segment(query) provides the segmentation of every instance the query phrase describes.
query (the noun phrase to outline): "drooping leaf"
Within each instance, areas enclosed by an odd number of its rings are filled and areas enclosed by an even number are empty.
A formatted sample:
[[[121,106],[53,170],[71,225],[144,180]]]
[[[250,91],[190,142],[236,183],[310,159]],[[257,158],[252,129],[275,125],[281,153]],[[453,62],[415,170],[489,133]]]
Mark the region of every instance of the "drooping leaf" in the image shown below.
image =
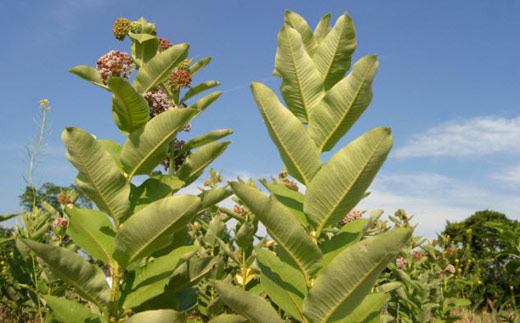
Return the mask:
[[[140,323],[144,322],[165,323],[183,323],[187,322],[187,317],[186,313],[182,312],[178,312],[174,310],[170,309],[163,309],[159,310],[154,310],[141,312],[134,315],[125,321],[128,323]]]
[[[394,230],[380,234],[372,238],[361,241],[344,250],[332,260],[328,267],[320,274],[314,282],[313,287],[304,299],[303,308],[304,315],[312,322],[319,322],[338,321],[343,319],[354,311],[355,309],[370,292],[380,272],[386,267],[387,263],[395,259],[402,247],[408,240],[411,235],[411,231],[407,229],[394,229]]]
[[[211,62],[212,58],[213,57],[205,57],[196,62],[191,66],[190,65],[189,71],[192,76],[196,74],[199,70],[206,66]]]
[[[313,111],[309,123],[309,132],[318,147],[320,151],[330,151],[334,146],[348,131],[366,109],[371,101],[373,95],[371,85],[379,65],[376,55],[370,55],[362,58],[355,64],[351,73],[344,79],[339,82],[330,89],[322,100]]]
[[[224,187],[222,188],[215,188],[208,190],[203,191],[199,196],[201,199],[203,206],[203,208],[207,208],[216,204],[222,201],[232,195],[233,191]]]
[[[275,93],[266,86],[260,83],[253,82],[251,85],[252,92],[263,118],[271,138],[277,147],[281,158],[286,166],[289,174],[302,183],[308,185],[313,177],[321,167],[321,158],[319,153],[304,125],[280,103]]]
[[[110,154],[103,148],[102,144],[98,143],[92,135],[78,128],[72,127],[65,129],[62,134],[62,139],[67,149],[66,156],[79,172],[78,176],[76,180],[77,184],[98,207],[101,211],[105,212],[116,221],[125,216],[129,209],[130,205],[128,198],[130,191],[130,186],[125,177]]]
[[[305,279],[301,272],[297,269],[281,261],[272,251],[257,249],[257,260],[261,270],[261,284],[269,296],[274,302],[298,321],[303,322],[302,305],[304,297],[308,292]]]
[[[140,68],[157,54],[157,49],[159,43],[157,37],[147,34],[140,34],[128,33],[129,37],[132,39],[133,43],[131,50],[132,57],[134,62],[138,68]]]
[[[153,89],[168,78],[175,67],[187,57],[189,48],[189,44],[177,44],[169,48],[158,54],[147,62],[145,66],[140,69],[134,80],[134,86],[138,93],[143,94]]]
[[[83,209],[74,207],[75,208],[67,208],[66,212],[69,217],[69,224],[67,232],[76,243],[92,257],[102,261],[109,266],[113,266],[112,253],[113,255],[115,232],[112,224],[105,214],[96,210]]]
[[[277,201],[270,199],[261,192],[245,183],[231,182],[231,187],[235,193],[266,227],[271,237],[278,242],[281,247],[286,251],[289,256],[297,265],[304,275],[306,282],[309,282],[314,273],[318,271],[322,264],[322,254],[318,247],[313,243],[303,227],[290,211]]]
[[[339,17],[334,26],[321,42],[316,49],[313,58],[314,62],[323,82],[325,90],[329,89],[340,80],[341,80],[350,68],[352,55],[355,50],[357,45],[355,29],[351,17],[345,13]]]
[[[313,32],[308,25],[306,20],[298,14],[289,10],[286,10],[284,19],[284,23],[290,26],[296,30],[301,35],[303,44],[305,49],[311,58],[317,45],[314,36]]]
[[[94,323],[101,322],[107,322],[104,318],[98,316],[93,313],[86,307],[79,303],[67,299],[54,296],[50,295],[42,295],[42,297],[45,301],[47,306],[52,309],[52,315],[57,319],[62,322],[90,322]]]
[[[197,150],[189,155],[185,160],[183,164],[179,169],[176,174],[183,182],[184,180],[186,186],[190,184],[194,181],[201,176],[205,168],[219,156],[224,152],[227,147],[231,142],[230,141],[226,142],[216,142],[208,144]]]
[[[184,103],[187,100],[197,95],[202,92],[220,85],[221,83],[217,81],[206,81],[194,86],[193,86],[185,93],[183,97],[180,101],[180,104]]]
[[[149,205],[128,219],[118,232],[115,240],[114,257],[123,269],[129,264],[138,259],[149,255],[155,251],[165,247],[169,242],[169,238],[174,233],[189,223],[193,216],[197,213],[201,206],[200,198],[192,195],[179,195],[161,199]]]
[[[379,127],[368,131],[335,154],[321,169],[315,176],[307,188],[304,203],[304,211],[311,223],[317,228],[317,232],[321,232],[326,226],[335,225],[359,202],[385,160],[393,144],[390,128]]]
[[[256,226],[249,222],[244,222],[240,227],[236,234],[235,238],[238,246],[242,249],[247,249],[251,248],[252,245],[254,240],[254,235],[256,232]]]
[[[324,39],[331,29],[330,23],[331,15],[329,12],[328,14],[327,14],[321,18],[314,31],[314,38],[318,46],[320,44],[323,39]]]
[[[323,81],[312,59],[306,51],[302,43],[302,37],[295,29],[287,25],[284,25],[278,35],[278,49],[276,54],[275,65],[276,71],[282,76],[281,93],[288,108],[302,123],[307,123],[316,104],[320,101],[324,94]]]
[[[213,283],[223,301],[234,310],[247,319],[252,322],[270,322],[274,323],[283,322],[274,309],[265,299],[253,293],[243,291],[229,284],[222,281],[215,281]]]
[[[210,248],[213,248],[216,242],[216,239],[226,227],[225,223],[222,221],[222,217],[218,214],[217,213],[211,220],[208,226],[208,228],[205,235],[205,240],[206,244],[208,244]]]
[[[284,184],[279,183],[277,184],[270,184],[266,182],[268,188],[273,198],[274,198],[281,203],[291,211],[296,217],[304,227],[308,227],[308,222],[303,210],[304,195],[303,194],[288,187]]]
[[[170,196],[179,190],[184,186],[184,182],[179,179],[175,176],[165,175],[161,174],[149,178],[143,182],[140,186],[132,188],[131,197],[131,201],[134,206],[134,213],[140,211],[149,204],[165,197]]]
[[[381,322],[380,318],[381,310],[390,296],[386,294],[380,293],[371,293],[365,297],[361,303],[345,318],[345,322],[377,323]]]
[[[98,267],[90,263],[78,254],[63,248],[41,243],[27,239],[21,239],[26,245],[52,269],[52,271],[62,278],[62,279],[75,287],[75,291],[81,296],[97,305],[101,309],[106,309],[109,300],[110,292],[110,288],[106,281],[103,271]]]
[[[123,167],[131,179],[134,175],[148,174],[166,157],[169,144],[174,140],[176,135],[184,126],[197,112],[196,110],[184,108],[186,109],[176,109],[164,112],[155,117],[138,130],[132,133],[125,142],[121,152],[121,160]]]
[[[110,91],[109,87],[103,83],[102,79],[99,76],[99,71],[95,68],[90,66],[80,65],[82,66],[77,66],[70,69],[69,72],[74,74],[98,86]]]
[[[107,84],[114,94],[112,102],[112,109],[115,122],[119,129],[125,134],[129,134],[135,131],[145,124],[149,118],[149,107],[146,99],[137,92],[128,80],[124,78],[115,77],[108,80]]]
[[[199,281],[207,275],[214,271],[217,265],[220,260],[216,257],[206,256],[208,257],[197,258],[199,257],[190,258],[187,262],[183,263],[175,269],[173,276],[168,286],[171,289],[177,291],[187,287],[193,286]]]
[[[185,152],[215,141],[227,136],[233,133],[233,130],[229,129],[219,129],[203,135],[195,137],[189,140],[181,149],[176,155],[181,155]]]

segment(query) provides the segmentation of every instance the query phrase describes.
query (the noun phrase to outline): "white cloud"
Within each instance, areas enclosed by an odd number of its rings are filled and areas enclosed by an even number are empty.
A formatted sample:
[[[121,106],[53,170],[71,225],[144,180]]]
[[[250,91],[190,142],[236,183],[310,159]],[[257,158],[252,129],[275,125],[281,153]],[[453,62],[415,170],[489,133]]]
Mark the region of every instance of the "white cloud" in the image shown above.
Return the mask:
[[[495,180],[501,182],[506,185],[509,186],[518,188],[520,185],[520,164],[515,166],[507,168],[506,168],[499,172],[493,173],[490,177]]]
[[[398,157],[453,156],[451,157],[468,156],[479,156],[497,153],[516,153],[520,152],[520,146],[518,143],[520,139],[520,116],[510,119],[487,116],[460,121],[449,121],[429,129],[424,133],[414,135],[407,145],[403,147],[397,148],[393,156]]]

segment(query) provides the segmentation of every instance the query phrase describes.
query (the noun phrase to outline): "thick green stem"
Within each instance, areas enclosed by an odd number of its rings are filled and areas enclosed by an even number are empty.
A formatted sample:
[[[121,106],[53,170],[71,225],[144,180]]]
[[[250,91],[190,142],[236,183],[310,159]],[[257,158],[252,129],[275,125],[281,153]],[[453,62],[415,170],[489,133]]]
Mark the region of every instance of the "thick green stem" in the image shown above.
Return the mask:
[[[109,322],[117,322],[119,314],[119,297],[120,297],[119,293],[120,281],[122,276],[122,272],[117,263],[112,270],[112,276],[111,274],[112,282],[112,286],[110,294],[110,302],[111,306],[110,310],[110,314],[108,318]]]

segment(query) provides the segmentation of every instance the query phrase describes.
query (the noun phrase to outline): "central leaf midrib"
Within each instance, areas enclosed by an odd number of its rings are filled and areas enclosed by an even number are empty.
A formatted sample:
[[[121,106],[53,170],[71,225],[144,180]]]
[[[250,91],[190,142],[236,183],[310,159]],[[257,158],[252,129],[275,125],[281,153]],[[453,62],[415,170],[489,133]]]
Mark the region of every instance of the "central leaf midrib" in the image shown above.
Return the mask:
[[[105,250],[104,248],[90,232],[86,227],[81,224],[77,224],[85,233],[87,235],[94,241],[96,246],[98,246],[98,249],[100,249],[105,257],[106,261],[107,259],[107,263],[111,268],[111,262],[110,258],[108,254]]]
[[[292,40],[289,45],[289,49],[291,56],[291,61],[294,67],[295,74],[297,82],[299,92],[302,99],[302,102],[307,122],[310,118],[309,111],[303,91],[303,90],[298,71],[298,67],[296,63],[295,56],[292,45]],[[288,36],[291,37],[291,35]]]

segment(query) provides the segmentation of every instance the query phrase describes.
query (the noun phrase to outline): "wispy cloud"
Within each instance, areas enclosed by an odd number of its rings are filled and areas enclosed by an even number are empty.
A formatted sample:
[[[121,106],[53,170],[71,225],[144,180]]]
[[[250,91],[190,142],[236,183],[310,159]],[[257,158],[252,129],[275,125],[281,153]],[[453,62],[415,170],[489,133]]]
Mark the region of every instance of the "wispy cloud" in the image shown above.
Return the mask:
[[[518,165],[507,168],[502,169],[500,172],[496,172],[490,175],[491,178],[497,181],[501,182],[506,185],[517,188],[517,189],[520,188],[520,164]]]
[[[414,135],[407,145],[403,147],[397,148],[393,156],[402,158],[407,157],[446,156],[452,157],[469,156],[480,156],[498,153],[520,153],[520,147],[519,143],[520,137],[520,116],[510,119],[487,116],[475,118],[468,120],[446,122],[429,129],[424,133]]]

